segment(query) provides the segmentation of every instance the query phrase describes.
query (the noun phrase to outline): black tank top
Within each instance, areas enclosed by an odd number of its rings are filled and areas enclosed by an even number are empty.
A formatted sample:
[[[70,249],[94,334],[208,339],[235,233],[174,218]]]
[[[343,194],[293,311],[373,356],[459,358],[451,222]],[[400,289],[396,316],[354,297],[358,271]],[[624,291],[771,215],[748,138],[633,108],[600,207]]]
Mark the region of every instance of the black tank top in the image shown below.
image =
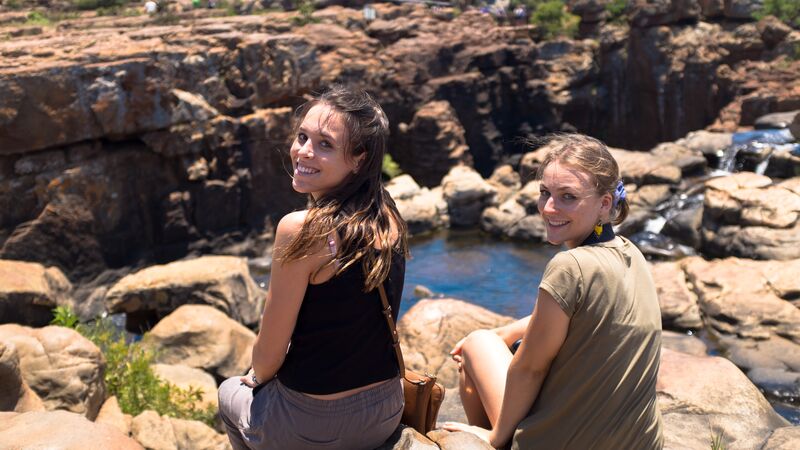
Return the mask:
[[[389,330],[382,313],[381,301],[377,288],[367,294],[363,292],[365,278],[361,264],[357,262],[340,274],[321,284],[309,284],[303,299],[287,355],[277,374],[278,379],[287,387],[300,392],[320,395],[336,393],[396,377],[399,372]],[[404,280],[405,259],[396,251],[393,255],[389,276],[384,284],[395,321],[398,315]]]

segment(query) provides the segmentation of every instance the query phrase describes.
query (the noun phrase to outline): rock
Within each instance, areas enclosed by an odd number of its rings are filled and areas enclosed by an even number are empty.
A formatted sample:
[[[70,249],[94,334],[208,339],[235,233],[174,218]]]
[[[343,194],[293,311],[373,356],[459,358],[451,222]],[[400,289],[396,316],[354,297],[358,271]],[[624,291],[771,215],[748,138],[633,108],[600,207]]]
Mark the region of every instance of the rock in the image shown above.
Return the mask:
[[[459,164],[471,165],[471,159],[464,135],[464,129],[458,119],[451,105],[446,101],[434,101],[425,104],[417,111],[409,125],[399,127],[400,132],[399,141],[403,151],[394,152],[395,159],[403,170],[424,186],[432,187],[439,184],[452,167]]]
[[[675,143],[662,143],[651,150],[650,154],[660,159],[680,168],[683,175],[701,173],[707,168],[707,162],[701,151],[693,149],[689,147]]]
[[[228,450],[232,449],[228,436],[222,433],[218,433],[213,429],[204,423],[197,421],[172,418],[170,416],[169,421],[172,426],[178,449],[219,450]]]
[[[152,266],[123,278],[112,287],[106,295],[106,304],[110,313],[126,312],[128,316],[128,330],[136,330],[139,325],[150,320],[156,321],[166,316],[180,306],[186,304],[204,304],[213,306],[238,322],[250,325],[257,324],[263,303],[264,293],[257,285],[250,275],[246,259],[229,256],[205,256],[191,260],[174,262],[166,265]]]
[[[699,130],[690,133],[680,140],[676,141],[676,144],[682,145],[692,150],[697,151],[704,155],[708,159],[712,159],[715,161],[721,156],[723,151],[732,144],[732,133],[711,132],[703,130]]]
[[[448,213],[448,205],[443,196],[443,192],[441,187],[437,187],[431,190],[427,188],[421,188],[412,198],[401,200],[397,200],[396,205],[401,215],[408,225],[410,234],[416,234],[448,226],[450,219]]]
[[[795,138],[796,140],[800,140],[800,114],[797,114],[789,126],[789,128],[792,134]]]
[[[425,286],[421,285],[416,285],[418,286],[415,286],[413,291],[413,295],[418,298],[430,298],[434,296],[434,294],[432,290]]]
[[[754,13],[761,9],[762,5],[761,1],[741,0],[724,0],[724,7],[723,11],[726,18],[735,19],[752,19]]]
[[[761,449],[764,450],[791,450],[797,448],[797,442],[800,441],[800,426],[791,426],[787,427],[783,427],[775,430]]]
[[[84,415],[92,421],[96,417],[105,397],[105,386],[103,380],[105,361],[101,352],[93,343],[75,331],[64,327],[52,326],[37,329],[12,324],[0,325],[0,341],[8,348],[15,347],[19,360],[19,370],[28,386],[41,398],[47,410],[62,409]]]
[[[421,300],[402,316],[397,325],[406,364],[409,368],[436,374],[440,382],[449,390],[458,386],[457,367],[449,356],[449,352],[456,343],[470,332],[479,329],[488,329],[511,323],[512,318],[496,314],[478,306],[454,299],[437,299],[433,300]]]
[[[724,7],[724,0],[699,0],[700,5],[702,14],[705,18],[712,18],[721,17],[723,13]]]
[[[155,411],[147,410],[134,417],[131,424],[131,436],[145,448],[155,450],[178,450],[177,439],[169,418],[160,416]]]
[[[758,21],[757,28],[761,35],[762,40],[768,48],[772,48],[782,41],[783,41],[786,36],[790,34],[792,30],[791,27],[786,24],[776,17],[770,15],[765,17]]]
[[[793,243],[800,244],[800,235],[797,231],[800,227],[800,194],[793,188],[800,180],[789,179],[775,185],[768,177],[742,172],[730,176],[715,178],[706,182],[703,219],[703,250],[712,255],[732,255],[755,258],[772,259],[791,259],[800,257],[800,245],[790,245]]]
[[[651,270],[656,286],[662,316],[663,326],[667,328],[688,329],[700,329],[703,324],[701,318],[696,295],[687,287],[684,273],[679,264],[672,262],[660,262],[651,265]]]
[[[492,200],[498,190],[487,182],[473,169],[463,166],[455,166],[442,181],[443,196],[447,203],[451,226],[460,227],[474,226],[478,223],[483,210]]]
[[[690,20],[698,20],[700,12],[700,6],[697,0],[665,0],[653,1],[635,0],[630,5],[628,9],[629,21],[632,26],[637,27],[651,27],[659,25],[665,25]]]
[[[4,386],[0,392],[0,411],[26,412],[31,411],[41,411],[45,410],[44,404],[36,393],[32,391],[22,376],[20,369],[20,362],[16,349],[13,345],[8,346],[0,340],[0,386]]]
[[[536,180],[526,183],[524,186],[516,195],[516,201],[525,208],[526,214],[538,214],[538,202],[540,195],[540,181]]]
[[[111,396],[103,404],[94,423],[110,425],[126,436],[130,435],[132,418],[130,415],[122,413],[116,396]]]
[[[709,447],[710,436],[721,435],[726,449],[746,449],[759,448],[768,438],[774,429],[787,426],[788,422],[777,414],[756,387],[730,362],[720,357],[696,356],[663,349],[657,384],[658,402],[664,422],[665,449],[704,449]]]
[[[71,450],[79,450],[91,448],[97,448],[121,450],[142,450],[142,446],[110,425],[94,423],[88,420],[84,416],[66,411],[52,411],[48,412],[29,412],[21,414],[7,413],[0,413],[0,440],[6,448],[41,448]]]
[[[443,450],[490,450],[494,448],[487,443],[474,434],[466,432],[452,432],[437,429],[429,432],[427,436]]]
[[[766,339],[753,340],[749,339],[739,339],[728,336],[720,336],[719,341],[731,361],[747,373],[748,377],[758,386],[772,398],[790,402],[800,394],[798,380],[800,376],[800,345],[787,339],[777,336],[771,336]]]
[[[386,183],[385,187],[395,202],[402,200],[408,200],[420,193],[420,187],[416,182],[411,175],[406,174],[402,174],[393,178],[388,182]]]
[[[512,199],[507,201],[498,207],[488,207],[482,212],[480,220],[480,228],[488,233],[496,235],[508,235],[511,228],[517,225],[518,222],[526,216],[525,208]]]
[[[202,369],[214,375],[217,380],[244,374],[251,365],[251,351],[256,334],[211,306],[201,305],[183,305],[160,321],[146,336],[144,341],[147,346],[157,349],[157,362],[167,364],[179,364]]]
[[[184,365],[154,364],[152,368],[154,372],[159,378],[172,384],[183,390],[194,389],[198,389],[202,391],[202,398],[200,402],[201,409],[212,404],[216,409],[218,405],[217,385],[213,377],[202,370]]]
[[[677,184],[681,179],[681,169],[675,165],[671,165],[667,160],[642,152],[629,151],[617,149],[610,149],[611,154],[615,158],[619,165],[621,176],[625,183],[632,183],[638,186],[649,184]]]
[[[0,323],[15,323],[39,327],[47,325],[53,318],[52,309],[58,306],[72,306],[72,300],[70,296],[71,284],[59,269],[54,267],[46,268],[39,264],[20,261],[0,260]]]
[[[770,397],[784,400],[785,401],[791,401],[800,396],[800,372],[766,368],[756,368],[748,372],[748,378]]]
[[[672,193],[669,185],[663,184],[656,184],[652,185],[645,185],[640,187],[633,191],[629,197],[629,203],[638,205],[645,208],[653,209],[660,204],[669,199]]]
[[[504,202],[521,189],[520,175],[512,169],[514,168],[510,165],[506,164],[497,167],[487,181],[497,188],[497,194],[495,198],[495,203],[500,204]]]
[[[734,334],[744,338],[765,339],[775,334],[787,337],[800,343],[800,310],[788,301],[780,297],[770,286],[770,280],[788,277],[790,273],[797,273],[800,268],[800,259],[780,262],[771,260],[765,262],[741,259],[731,257],[721,260],[706,261],[701,258],[689,258],[680,262],[692,287],[707,323],[724,334]]]
[[[664,330],[662,333],[662,348],[664,348],[678,352],[699,356],[704,356],[708,354],[708,349],[705,343],[698,338],[690,335]]]
[[[756,129],[779,129],[788,128],[798,114],[800,114],[800,110],[796,110],[794,111],[773,113],[764,115],[757,118],[754,124]]]
[[[676,214],[666,221],[661,231],[662,234],[671,238],[680,243],[695,249],[699,248],[702,242],[701,230],[702,226],[703,210],[703,205],[702,200],[695,203],[691,203],[683,208]]]
[[[437,450],[440,448],[435,443],[412,428],[406,426],[401,424],[387,440],[387,441],[375,450]]]

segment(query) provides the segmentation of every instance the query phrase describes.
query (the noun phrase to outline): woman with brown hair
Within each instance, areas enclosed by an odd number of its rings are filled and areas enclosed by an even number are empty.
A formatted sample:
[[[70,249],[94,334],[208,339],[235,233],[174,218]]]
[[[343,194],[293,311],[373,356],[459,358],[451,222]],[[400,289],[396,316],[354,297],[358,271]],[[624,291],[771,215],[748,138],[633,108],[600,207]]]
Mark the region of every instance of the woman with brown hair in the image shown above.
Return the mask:
[[[252,355],[253,369],[246,377],[228,379],[219,387],[220,412],[234,449],[374,448],[386,440],[398,426],[403,410],[403,394],[391,338],[382,311],[377,286],[384,285],[396,320],[402,291],[407,252],[406,226],[382,183],[382,164],[387,145],[388,121],[381,107],[366,93],[336,87],[299,108],[295,138],[290,151],[293,170],[292,185],[297,192],[309,194],[313,205],[307,210],[290,213],[281,220],[276,231],[273,266],[265,307]]]
[[[617,163],[603,143],[582,135],[559,135],[548,144],[550,149],[537,174],[541,181],[538,208],[546,225],[547,241],[567,248],[553,257],[545,269],[532,315],[495,330],[477,330],[455,345],[451,353],[459,365],[461,399],[470,425],[446,422],[445,429],[472,432],[496,447],[556,449],[659,449],[663,447],[662,424],[656,401],[656,379],[660,360],[661,318],[655,286],[644,256],[629,240],[615,235],[611,225],[621,223],[628,214],[628,206]],[[514,354],[509,347],[519,340],[519,346]]]

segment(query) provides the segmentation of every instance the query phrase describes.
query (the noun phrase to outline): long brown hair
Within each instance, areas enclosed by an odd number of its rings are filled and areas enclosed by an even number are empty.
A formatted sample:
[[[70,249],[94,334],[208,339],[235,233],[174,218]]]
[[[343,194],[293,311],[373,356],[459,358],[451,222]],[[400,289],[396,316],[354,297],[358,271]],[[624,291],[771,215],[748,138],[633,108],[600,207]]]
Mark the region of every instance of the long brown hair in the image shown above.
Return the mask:
[[[537,178],[541,179],[545,169],[550,164],[557,161],[577,168],[591,176],[594,181],[596,191],[599,195],[610,194],[615,201],[611,213],[611,221],[614,225],[618,225],[624,221],[628,215],[629,205],[625,198],[617,199],[615,193],[616,185],[621,181],[619,167],[617,162],[604,143],[594,138],[576,133],[570,134],[555,134],[550,137],[546,145],[549,150],[538,169]]]
[[[277,249],[278,259],[284,262],[303,258],[316,252],[332,233],[338,233],[339,242],[334,259],[339,262],[337,275],[355,263],[361,262],[365,277],[364,291],[369,292],[382,283],[388,275],[393,257],[408,257],[407,225],[400,215],[394,202],[382,185],[382,162],[387,149],[389,122],[382,108],[364,91],[347,89],[340,86],[336,86],[298,108],[295,119],[295,137],[304,117],[313,106],[321,104],[331,107],[343,119],[347,138],[343,150],[346,158],[354,158],[363,154],[364,158],[355,173],[351,173],[339,186],[315,200],[309,210],[304,223],[294,240],[284,249]],[[396,242],[392,240],[392,222],[396,225],[399,236]],[[393,255],[395,248],[400,255]]]

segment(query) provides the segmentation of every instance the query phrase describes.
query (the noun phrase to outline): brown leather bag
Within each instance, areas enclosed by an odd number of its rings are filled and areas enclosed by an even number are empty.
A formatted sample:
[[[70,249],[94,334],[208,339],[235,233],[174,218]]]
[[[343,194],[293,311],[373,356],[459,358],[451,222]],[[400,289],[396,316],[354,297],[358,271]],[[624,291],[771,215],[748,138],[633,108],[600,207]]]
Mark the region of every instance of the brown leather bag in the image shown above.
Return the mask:
[[[392,340],[400,371],[403,376],[403,383],[405,402],[401,423],[416,429],[420,433],[425,434],[435,427],[437,415],[445,395],[445,388],[441,384],[436,382],[436,376],[428,374],[421,374],[405,368],[404,362],[398,336],[391,313],[391,309],[383,285],[379,285],[379,292],[383,306],[383,313],[392,336]]]

